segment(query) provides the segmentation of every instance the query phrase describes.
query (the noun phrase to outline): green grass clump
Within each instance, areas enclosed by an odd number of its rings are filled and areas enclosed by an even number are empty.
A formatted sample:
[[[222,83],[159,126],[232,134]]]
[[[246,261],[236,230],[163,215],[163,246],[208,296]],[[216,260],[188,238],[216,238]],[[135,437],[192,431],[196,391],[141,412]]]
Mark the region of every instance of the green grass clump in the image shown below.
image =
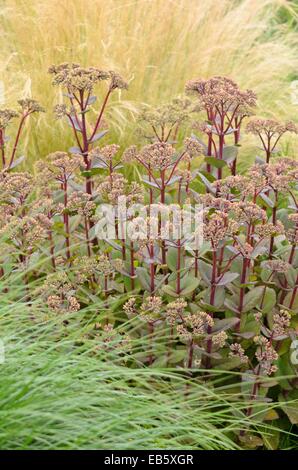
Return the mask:
[[[1,339],[5,346],[5,361],[1,366],[0,399],[0,449],[113,449],[117,450],[134,449],[174,449],[235,450],[240,448],[234,438],[246,423],[245,404],[231,383],[232,374],[215,373],[213,381],[193,381],[184,370],[166,370],[158,367],[149,369],[131,369],[119,364],[118,358],[105,354],[102,343],[98,343],[98,353],[82,344],[81,339],[84,332],[75,330],[63,338],[57,339],[56,333],[62,326],[43,308],[20,301],[13,303],[11,298],[1,297],[0,317]],[[271,447],[279,434],[274,426],[255,422],[254,428]],[[281,446],[289,449],[295,445],[294,435],[288,432],[281,433]],[[268,412],[273,406],[268,404]]]

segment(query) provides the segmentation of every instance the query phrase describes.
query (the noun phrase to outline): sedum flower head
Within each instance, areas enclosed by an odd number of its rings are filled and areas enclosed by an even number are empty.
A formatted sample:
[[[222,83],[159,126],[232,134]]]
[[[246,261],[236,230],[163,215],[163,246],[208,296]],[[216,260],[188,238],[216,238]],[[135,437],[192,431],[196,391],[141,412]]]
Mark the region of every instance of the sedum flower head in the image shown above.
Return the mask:
[[[160,315],[161,310],[162,306],[162,301],[161,297],[155,296],[149,296],[151,297],[147,297],[141,305],[140,310],[140,317],[144,320],[148,322],[152,323],[156,321]]]
[[[35,112],[45,112],[45,110],[36,100],[28,98],[24,99],[18,100],[18,103],[21,107],[23,113],[26,114],[31,114]]]
[[[166,307],[166,311],[165,313],[167,321],[170,325],[174,325],[177,321],[180,322],[183,320],[183,315],[185,310],[187,306],[187,302],[184,299],[180,298],[176,300],[169,303]]]
[[[233,220],[228,218],[226,213],[218,210],[210,214],[206,215],[203,228],[204,238],[210,241],[213,249],[216,249],[221,241],[228,237],[237,232],[238,228],[238,223]]]
[[[83,91],[85,90],[91,92],[95,84],[103,80],[108,80],[110,77],[110,73],[94,67],[89,67],[85,68],[75,63],[63,63],[57,66],[53,64],[49,69],[49,73],[53,75],[53,85],[60,85],[64,86],[68,90],[73,93]]]
[[[232,357],[237,357],[239,358],[241,363],[245,364],[248,363],[248,357],[249,356],[245,355],[245,352],[242,346],[238,343],[234,343],[230,345],[230,348],[229,357],[234,358]]]
[[[1,190],[0,199],[3,203],[18,205],[24,203],[25,200],[32,191],[33,189],[33,178],[31,174],[27,172],[16,172],[14,173],[9,173],[4,177],[0,183],[0,192]]]
[[[92,201],[92,196],[89,194],[82,191],[74,191],[69,195],[67,205],[67,209],[69,212],[73,212],[85,217],[90,217],[93,213],[97,205]]]
[[[216,76],[206,80],[202,79],[189,80],[186,85],[186,92],[197,96],[202,107],[209,110],[216,108],[224,110],[225,112],[232,111],[239,107],[244,108],[242,107],[248,108],[256,106],[256,95],[251,90],[241,91],[236,83],[227,77]]]
[[[108,163],[112,162],[113,159],[116,154],[119,150],[120,146],[115,144],[110,144],[112,145],[107,145],[103,147],[96,147],[92,149],[89,155],[91,159],[98,158]]]
[[[262,372],[267,375],[271,375],[273,373],[277,371],[277,367],[271,363],[278,359],[278,354],[275,350],[270,341],[266,338],[262,336],[258,336],[253,339],[258,346],[255,355],[261,367]]]
[[[131,163],[136,159],[138,155],[138,151],[136,146],[129,146],[124,152],[122,156],[121,160],[126,163]]]
[[[262,224],[257,225],[255,228],[255,234],[261,238],[267,238],[272,236],[276,236],[284,234],[285,230],[283,224],[279,221],[278,221],[274,224],[270,222],[269,222]]]
[[[145,146],[142,150],[139,155],[139,159],[146,165],[150,165],[153,169],[158,170],[164,170],[168,168],[172,164],[174,155],[175,154],[175,150],[172,145],[163,142],[159,142],[149,145]]]
[[[137,313],[136,303],[136,299],[133,297],[131,297],[123,306],[123,311],[127,314],[128,318],[132,318],[131,317],[136,315]]]
[[[275,336],[280,336],[285,334],[290,325],[291,320],[291,316],[289,312],[285,310],[281,310],[278,312],[273,314],[273,326],[272,330]]]
[[[264,268],[277,273],[287,273],[290,267],[290,265],[288,262],[278,259],[274,260],[268,260],[263,263]]]
[[[142,186],[135,182],[129,183],[123,175],[118,173],[114,173],[112,178],[108,176],[96,187],[97,191],[103,200],[107,201],[114,204],[117,204],[120,197],[125,196],[127,204],[132,204],[142,202],[144,197],[143,192]]]
[[[184,140],[184,146],[187,153],[192,157],[198,156],[203,154],[203,148],[201,144],[196,140],[192,138],[188,138]]]
[[[228,337],[227,333],[224,331],[222,331],[212,336],[212,343],[213,345],[218,347],[219,348],[223,348],[225,345],[226,341]]]
[[[236,217],[239,222],[250,224],[251,223],[256,223],[261,221],[265,222],[267,219],[266,211],[258,206],[258,205],[251,202],[246,202],[248,201],[242,202],[243,201],[233,204],[233,211]]]
[[[128,85],[119,74],[113,71],[105,71],[95,67],[83,67],[75,63],[63,63],[57,66],[53,64],[49,69],[49,73],[53,75],[53,85],[63,85],[69,92],[73,93],[85,91],[91,92],[95,84],[105,80],[110,80],[109,87],[110,91],[117,89],[126,89]]]
[[[287,121],[286,123],[282,123],[278,121],[271,119],[260,119],[254,118],[247,124],[246,131],[256,135],[264,134],[271,137],[274,136],[280,136],[286,132],[298,133],[298,129],[296,125],[291,121]]]
[[[214,324],[214,321],[211,315],[205,312],[198,312],[193,314],[189,313],[183,318],[183,322],[177,326],[177,333],[183,341],[188,341],[192,340],[197,337],[201,337],[207,335],[209,328],[212,328]]]
[[[1,110],[0,111],[0,129],[2,130],[6,128],[8,126],[12,119],[16,118],[19,114],[15,111],[10,109],[3,109]]]
[[[109,71],[110,79],[110,90],[121,89],[128,89],[128,85],[126,81],[117,73],[113,71]]]
[[[57,119],[60,119],[64,117],[68,112],[66,104],[58,104],[54,106],[54,113]]]
[[[78,155],[73,155],[71,156],[65,152],[58,151],[48,155],[48,163],[46,164],[42,161],[38,163],[37,168],[39,171],[43,172],[45,171],[48,176],[58,180],[59,181],[70,178],[79,167],[81,163],[81,157]]]

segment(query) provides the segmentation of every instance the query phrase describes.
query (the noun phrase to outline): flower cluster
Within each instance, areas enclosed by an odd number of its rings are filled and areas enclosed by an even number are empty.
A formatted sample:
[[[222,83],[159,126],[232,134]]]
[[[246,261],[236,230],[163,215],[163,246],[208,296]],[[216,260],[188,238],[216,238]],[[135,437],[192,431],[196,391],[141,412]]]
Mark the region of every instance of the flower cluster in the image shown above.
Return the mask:
[[[14,118],[18,117],[18,112],[15,111],[10,109],[3,109],[1,110],[0,111],[0,130],[4,130]]]

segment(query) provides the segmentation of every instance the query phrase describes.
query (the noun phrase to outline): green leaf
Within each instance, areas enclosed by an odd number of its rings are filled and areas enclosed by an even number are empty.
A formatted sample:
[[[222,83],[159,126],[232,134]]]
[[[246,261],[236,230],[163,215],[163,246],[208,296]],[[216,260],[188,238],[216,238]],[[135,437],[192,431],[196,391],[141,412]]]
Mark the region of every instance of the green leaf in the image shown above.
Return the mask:
[[[216,194],[216,190],[211,184],[209,180],[200,172],[198,174],[204,184],[207,188],[212,194]]]
[[[224,304],[225,295],[225,291],[224,287],[220,286],[216,288],[215,292],[215,296],[213,305],[218,308],[221,308]],[[205,303],[210,303],[211,290],[210,286],[206,291],[204,299]]]
[[[144,289],[150,292],[150,277],[146,269],[142,267],[137,267],[136,269],[136,273],[141,284]]]
[[[239,277],[239,274],[237,273],[225,273],[222,278],[218,281],[217,280],[217,285],[220,286],[224,286],[232,282],[237,278]]]
[[[26,156],[22,156],[14,160],[12,164],[11,164],[9,168],[10,170],[16,167],[22,163],[24,161],[25,157]]]
[[[294,311],[298,310],[298,293],[296,293],[296,295],[294,298],[294,302],[292,302],[293,295],[293,291],[295,290],[291,290],[286,296],[284,301],[283,304],[285,306],[289,308],[291,304],[291,310]]]
[[[146,184],[154,188],[160,189],[159,188],[158,184],[157,184],[153,181],[148,181],[150,180],[146,177],[142,177],[141,180]]]
[[[286,403],[284,398],[283,395],[279,395],[279,402],[281,402],[281,409],[286,413],[292,425],[298,424],[298,390],[295,390],[291,392],[287,395]]]
[[[259,437],[255,435],[251,434],[245,434],[244,436],[240,436],[239,439],[243,446],[248,449],[254,449],[257,447],[263,446],[263,440]]]
[[[87,104],[90,105],[96,102],[97,98],[94,94],[93,96],[90,96],[87,101]]]
[[[269,428],[268,432],[267,432],[263,434],[263,439],[266,449],[271,450],[277,450],[279,445],[280,437],[280,433],[278,430]],[[277,417],[273,418],[274,419],[278,419],[278,416],[278,414],[274,411],[276,410],[270,410],[266,415],[264,420],[266,420],[266,416],[271,412],[272,416],[276,413]]]
[[[228,164],[232,163],[237,157],[238,153],[238,149],[237,146],[225,146],[223,149],[223,158],[226,162]]]
[[[69,150],[70,153],[75,154],[82,155],[82,152],[79,147],[73,146],[74,147],[70,147]]]
[[[212,333],[226,330],[232,328],[238,324],[239,320],[237,317],[229,317],[231,318],[219,319],[221,320],[216,319],[213,327],[212,328]]]
[[[259,156],[256,156],[255,161],[256,164],[262,165],[266,164],[266,160]]]
[[[275,290],[271,288],[266,287],[265,294],[262,303],[262,308],[260,305],[260,309],[263,313],[267,313],[271,311],[275,305],[277,299]]]
[[[94,135],[94,136],[90,142],[91,143],[93,143],[99,140],[105,136],[108,132],[108,130],[104,130],[100,132]]]
[[[169,285],[163,285],[162,289],[164,293],[165,293],[172,297],[177,297],[179,296],[176,292],[174,288]]]
[[[183,295],[188,295],[190,294],[198,287],[199,283],[199,279],[198,279],[194,277],[188,276],[187,281],[187,286],[183,289],[182,290],[180,294]]]
[[[176,272],[177,270],[177,249],[173,247],[170,247],[167,253],[167,264],[169,268],[172,272]]]
[[[256,306],[259,302],[263,294],[264,288],[263,286],[253,287],[247,294],[246,293],[244,299],[244,303],[242,311],[247,312],[255,308]]]
[[[222,168],[227,165],[226,161],[222,159],[220,159],[213,157],[208,156],[204,158],[205,163],[206,163],[217,168]]]
[[[294,267],[290,265],[288,268],[286,274],[285,272],[285,276],[287,280],[289,287],[290,287],[294,288],[296,284],[297,275],[297,271]]]
[[[274,207],[274,203],[266,194],[262,193],[261,192],[260,197],[263,201],[268,207],[272,208]]]
[[[292,388],[291,382],[291,378],[294,378],[296,375],[295,367],[291,363],[291,359],[290,354],[286,353],[279,357],[277,363],[278,369],[275,375],[277,377],[281,387],[286,390],[291,390]]]
[[[234,297],[227,297],[229,298],[225,298],[224,305],[230,310],[235,313],[239,313],[238,305],[237,304],[234,300]]]
[[[198,265],[198,269],[201,276],[207,285],[210,285],[212,277],[212,266],[200,259],[199,258]]]
[[[68,124],[71,128],[74,124],[74,126],[76,130],[76,131],[81,132],[82,132],[81,124],[78,119],[77,119],[75,115],[71,115],[71,117],[72,123],[68,117],[67,122]]]

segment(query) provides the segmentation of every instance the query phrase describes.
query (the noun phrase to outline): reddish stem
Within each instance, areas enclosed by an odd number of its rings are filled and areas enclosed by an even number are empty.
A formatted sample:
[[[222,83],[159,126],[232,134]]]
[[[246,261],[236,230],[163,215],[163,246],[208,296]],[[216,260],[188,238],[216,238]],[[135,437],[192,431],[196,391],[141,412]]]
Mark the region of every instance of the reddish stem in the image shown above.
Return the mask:
[[[20,121],[19,126],[16,137],[10,160],[8,167],[8,169],[10,169],[12,165],[13,161],[15,157],[16,152],[18,145],[21,133],[25,120],[29,114],[28,113],[23,115]]]
[[[135,286],[134,276],[135,276],[134,256],[134,245],[132,241],[130,243],[130,266],[131,284],[131,289],[134,290]]]

